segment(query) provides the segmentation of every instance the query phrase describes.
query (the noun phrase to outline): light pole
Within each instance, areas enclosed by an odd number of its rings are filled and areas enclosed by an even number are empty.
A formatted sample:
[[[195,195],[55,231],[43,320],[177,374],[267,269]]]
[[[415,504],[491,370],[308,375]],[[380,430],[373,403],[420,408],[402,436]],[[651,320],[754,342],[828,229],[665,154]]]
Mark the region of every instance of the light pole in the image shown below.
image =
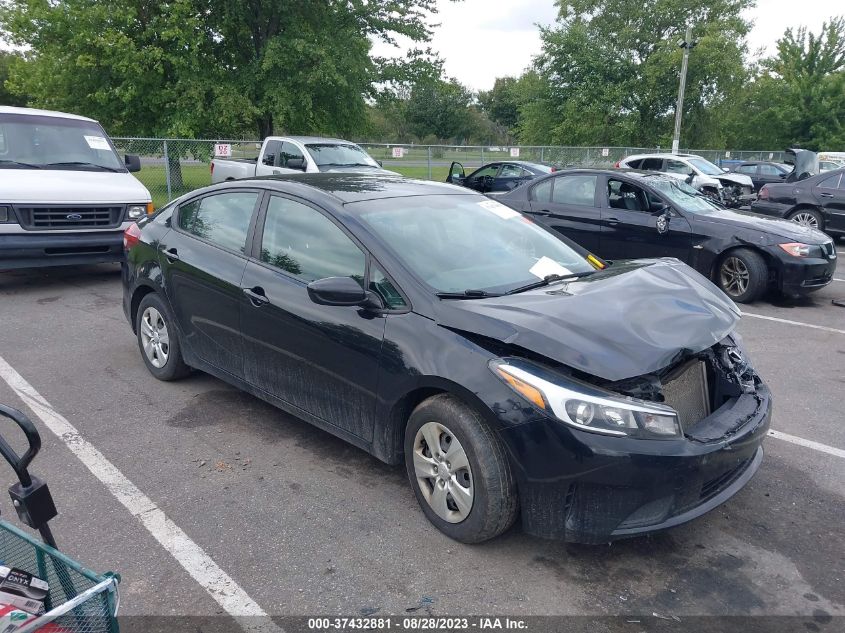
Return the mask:
[[[678,45],[684,49],[678,97],[676,106],[674,132],[672,146],[672,153],[676,155],[679,151],[679,144],[682,114],[687,71],[688,66],[689,52],[697,43],[692,41],[691,27],[687,25],[684,41]]]

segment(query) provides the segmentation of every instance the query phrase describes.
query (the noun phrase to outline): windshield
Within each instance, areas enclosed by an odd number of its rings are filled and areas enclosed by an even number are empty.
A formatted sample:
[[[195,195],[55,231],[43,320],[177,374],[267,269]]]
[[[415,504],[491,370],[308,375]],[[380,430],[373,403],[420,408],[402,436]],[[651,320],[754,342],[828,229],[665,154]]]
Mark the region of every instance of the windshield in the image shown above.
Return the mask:
[[[725,172],[714,164],[702,158],[693,158],[688,160],[688,162],[705,175],[723,175]]]
[[[47,116],[37,116],[17,114],[0,114],[0,168],[11,169],[53,169],[99,171],[126,171],[102,127],[96,122]]]
[[[432,195],[386,199],[354,203],[348,208],[360,210],[360,219],[421,279],[436,291],[461,293],[467,290],[481,290],[492,293],[506,292],[551,275],[591,272],[595,270],[579,253],[511,208],[482,196]]]
[[[670,179],[660,175],[644,176],[650,185],[670,200],[672,204],[683,211],[702,214],[706,214],[721,210],[722,209],[713,203],[706,197],[685,182],[674,178]]]
[[[311,144],[305,145],[318,166],[367,166],[378,168],[378,163],[359,147],[352,144],[339,144],[322,143],[318,144]]]

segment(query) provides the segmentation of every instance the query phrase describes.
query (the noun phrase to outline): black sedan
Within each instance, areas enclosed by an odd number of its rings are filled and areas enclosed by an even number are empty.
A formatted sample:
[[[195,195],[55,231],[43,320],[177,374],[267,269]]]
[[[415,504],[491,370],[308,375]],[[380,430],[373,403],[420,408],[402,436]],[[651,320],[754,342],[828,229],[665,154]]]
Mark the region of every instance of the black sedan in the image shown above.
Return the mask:
[[[594,169],[559,172],[496,198],[515,209],[527,213],[539,223],[570,239],[603,258],[610,260],[649,257],[677,257],[717,283],[735,302],[752,302],[770,287],[788,294],[805,294],[831,283],[836,264],[836,251],[831,238],[819,231],[780,220],[772,220],[752,213],[729,210],[708,199],[683,182],[663,174],[646,172]]]
[[[768,161],[745,161],[739,163],[731,171],[749,176],[751,178],[755,192],[759,192],[762,187],[767,184],[783,182],[792,170],[792,166],[787,164]]]
[[[706,513],[739,491],[759,468],[771,411],[770,392],[752,368],[734,331],[740,315],[735,305],[690,267],[671,259],[637,261],[605,267],[510,208],[475,193],[449,185],[361,175],[323,174],[225,183],[192,192],[125,231],[124,310],[137,338],[141,358],[154,377],[171,381],[199,368],[350,442],[389,464],[404,463],[412,488],[427,519],[450,537],[465,542],[480,542],[506,531],[519,515],[528,533],[580,542],[602,542],[675,526]]]
[[[762,214],[791,220],[796,223],[825,231],[828,235],[845,236],[845,168],[823,173],[799,181],[767,185],[762,188],[757,201],[752,204],[752,211]]]
[[[463,186],[484,193],[497,193],[511,190],[530,180],[553,172],[554,168],[542,164],[524,161],[492,162],[479,168],[466,176],[463,165],[458,162],[452,162],[446,182]]]

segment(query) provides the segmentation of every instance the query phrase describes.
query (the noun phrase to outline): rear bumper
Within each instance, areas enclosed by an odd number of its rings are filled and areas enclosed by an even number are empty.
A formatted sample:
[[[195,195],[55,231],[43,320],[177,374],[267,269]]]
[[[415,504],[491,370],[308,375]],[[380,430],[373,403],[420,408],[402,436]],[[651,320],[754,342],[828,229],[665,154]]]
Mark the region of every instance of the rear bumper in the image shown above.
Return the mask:
[[[118,262],[124,259],[122,238],[124,228],[130,224],[126,223],[119,228],[106,231],[54,232],[26,232],[6,234],[0,234],[0,270],[113,262]]]

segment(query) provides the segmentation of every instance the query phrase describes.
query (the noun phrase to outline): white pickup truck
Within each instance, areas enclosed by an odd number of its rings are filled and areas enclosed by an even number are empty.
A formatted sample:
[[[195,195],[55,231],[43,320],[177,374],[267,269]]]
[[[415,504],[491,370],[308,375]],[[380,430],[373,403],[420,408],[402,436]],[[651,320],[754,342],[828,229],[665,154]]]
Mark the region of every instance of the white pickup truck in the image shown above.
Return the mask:
[[[139,156],[119,157],[111,141],[99,123],[91,119],[71,114],[25,108],[0,106],[0,270],[35,267],[122,261],[123,257],[123,231],[139,218],[153,212],[150,192],[128,172],[141,170]]]
[[[319,137],[298,136],[282,137],[273,136],[265,138],[257,159],[228,159],[214,158],[211,163],[212,183],[258,176],[265,176],[295,173],[342,172],[365,173],[385,175],[399,175],[394,172],[382,169],[380,164],[356,144],[345,140]]]

